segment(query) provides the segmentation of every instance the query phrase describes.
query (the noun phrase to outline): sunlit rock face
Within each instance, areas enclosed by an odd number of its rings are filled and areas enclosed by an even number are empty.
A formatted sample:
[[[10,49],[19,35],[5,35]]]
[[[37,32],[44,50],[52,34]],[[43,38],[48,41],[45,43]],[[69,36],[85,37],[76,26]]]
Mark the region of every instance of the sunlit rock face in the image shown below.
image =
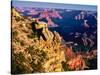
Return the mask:
[[[88,68],[86,65],[86,64],[81,55],[77,55],[76,57],[67,62],[69,69],[74,70],[84,70],[84,68]]]
[[[37,35],[34,35],[34,32],[32,32],[31,24],[30,20],[26,18],[26,19],[22,16],[13,8],[12,11],[13,15],[12,16],[12,73],[25,73],[42,72],[59,72],[64,71],[61,63],[61,62],[66,60],[65,59],[64,51],[61,47],[61,39],[60,35],[56,31],[54,32],[49,31],[47,27],[47,29],[43,29],[43,33],[47,40],[45,41],[41,36],[39,41]],[[18,21],[15,19],[18,18]]]

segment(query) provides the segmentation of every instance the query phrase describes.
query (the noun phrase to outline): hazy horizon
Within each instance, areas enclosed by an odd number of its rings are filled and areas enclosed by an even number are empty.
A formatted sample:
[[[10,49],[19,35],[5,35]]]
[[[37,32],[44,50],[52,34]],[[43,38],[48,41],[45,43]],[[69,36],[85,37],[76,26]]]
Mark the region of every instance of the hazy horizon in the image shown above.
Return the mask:
[[[76,10],[80,10],[93,11],[97,11],[97,6],[93,5],[85,5],[73,4],[69,4],[59,3],[55,3],[41,2],[27,1],[18,1],[14,0],[16,1],[12,1],[12,6],[17,7],[34,7],[41,8],[39,7],[44,8],[48,8],[61,9],[65,9]]]

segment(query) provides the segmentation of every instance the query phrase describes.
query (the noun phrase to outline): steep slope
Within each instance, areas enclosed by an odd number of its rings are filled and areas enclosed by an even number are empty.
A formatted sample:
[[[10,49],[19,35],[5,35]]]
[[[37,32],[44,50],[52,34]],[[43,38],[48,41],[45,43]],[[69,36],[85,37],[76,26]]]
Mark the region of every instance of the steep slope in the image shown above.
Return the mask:
[[[42,72],[57,72],[64,71],[62,67],[62,61],[65,61],[64,49],[62,49],[61,44],[61,38],[59,34],[60,33],[54,32],[52,32],[48,30],[49,36],[48,36],[46,31],[44,31],[44,35],[46,35],[46,37],[47,41],[45,41],[41,38],[39,41],[37,35],[34,35],[34,32],[32,32],[31,23],[32,21],[22,16],[13,8],[12,9],[12,14],[13,12],[12,19],[12,27],[11,25],[12,31],[12,73],[25,73]]]

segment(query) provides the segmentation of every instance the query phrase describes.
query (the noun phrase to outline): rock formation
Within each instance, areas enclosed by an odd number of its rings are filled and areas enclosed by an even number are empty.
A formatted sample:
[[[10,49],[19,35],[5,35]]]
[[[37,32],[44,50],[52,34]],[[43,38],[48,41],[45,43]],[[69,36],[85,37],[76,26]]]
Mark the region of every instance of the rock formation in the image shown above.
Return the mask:
[[[20,15],[20,13],[14,8],[12,8],[12,13],[11,20],[12,18],[11,33],[11,46],[12,52],[11,56],[12,58],[11,62],[12,74],[30,73],[34,73],[41,72],[41,73],[46,72],[57,72],[77,70],[82,70],[88,68],[87,66],[89,66],[93,68],[94,66],[89,65],[91,64],[90,61],[92,61],[93,59],[94,62],[91,63],[94,63],[96,59],[97,55],[96,51],[90,52],[86,54],[77,53],[73,52],[72,47],[67,45],[66,46],[66,41],[65,44],[63,39],[58,32],[55,31],[53,32],[48,29],[48,27],[43,28],[43,29],[42,33],[46,39],[45,41],[41,36],[39,40],[38,38],[39,38],[32,29],[31,22],[32,24],[32,18],[30,18]],[[43,21],[42,23],[44,24]],[[87,64],[88,61],[89,63]]]
[[[65,61],[65,57],[64,52],[60,46],[61,46],[61,38],[59,34],[60,33],[54,32],[54,33],[48,30],[49,29],[43,30],[43,34],[44,34],[47,40],[48,41],[44,41],[42,37],[39,41],[37,36],[36,34],[35,36],[33,31],[32,33],[31,22],[30,20],[26,18],[26,19],[22,16],[13,8],[12,9],[12,27],[11,25],[12,31],[12,73],[26,73],[43,72],[59,72],[64,71],[61,63],[63,61]],[[18,18],[18,21],[15,19]]]

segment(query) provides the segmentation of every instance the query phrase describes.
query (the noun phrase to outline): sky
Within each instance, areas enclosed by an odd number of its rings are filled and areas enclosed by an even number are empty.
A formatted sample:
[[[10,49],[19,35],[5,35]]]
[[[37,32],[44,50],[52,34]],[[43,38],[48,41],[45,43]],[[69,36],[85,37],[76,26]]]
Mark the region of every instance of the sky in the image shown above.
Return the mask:
[[[97,6],[93,5],[82,5],[72,4],[68,4],[54,3],[41,2],[27,1],[18,1],[14,0],[16,1],[13,0],[12,2],[12,6],[17,7],[31,7],[44,8],[50,8],[63,9],[67,9],[80,10],[84,10],[93,11],[97,11]]]

